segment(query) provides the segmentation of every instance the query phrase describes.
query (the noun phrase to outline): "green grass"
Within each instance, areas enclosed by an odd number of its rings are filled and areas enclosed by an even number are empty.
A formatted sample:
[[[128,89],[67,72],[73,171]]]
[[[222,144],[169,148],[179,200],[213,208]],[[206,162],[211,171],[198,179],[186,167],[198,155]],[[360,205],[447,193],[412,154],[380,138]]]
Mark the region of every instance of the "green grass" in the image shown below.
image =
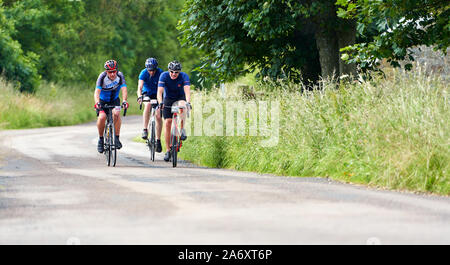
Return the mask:
[[[0,103],[3,109],[0,113],[0,129],[14,129],[33,128],[55,126],[72,125],[96,120],[95,110],[93,109],[94,103],[93,95],[94,93],[94,88],[90,89],[75,87],[62,86],[57,84],[43,82],[34,94],[27,94],[18,92],[12,84],[0,79],[0,94],[1,92]],[[138,114],[139,110],[137,106],[135,93],[133,92],[129,97],[128,101],[131,104],[127,114]]]
[[[377,77],[370,81],[337,84],[330,82],[325,83],[323,90],[304,93],[300,93],[297,85],[282,83],[266,83],[255,90],[273,91],[258,95],[262,99],[279,100],[281,104],[279,143],[273,147],[262,147],[259,143],[260,137],[241,136],[237,137],[225,136],[191,136],[183,145],[180,157],[200,165],[293,176],[311,176],[328,177],[339,181],[364,184],[375,187],[450,195],[450,182],[449,171],[450,159],[449,138],[450,114],[448,102],[448,84],[438,78],[427,77],[419,71],[407,73],[392,69],[386,78]],[[213,99],[223,104],[231,98],[241,97],[238,90],[229,85],[227,99],[221,99],[219,90],[202,94],[204,103]],[[200,107],[194,105],[193,113]]]

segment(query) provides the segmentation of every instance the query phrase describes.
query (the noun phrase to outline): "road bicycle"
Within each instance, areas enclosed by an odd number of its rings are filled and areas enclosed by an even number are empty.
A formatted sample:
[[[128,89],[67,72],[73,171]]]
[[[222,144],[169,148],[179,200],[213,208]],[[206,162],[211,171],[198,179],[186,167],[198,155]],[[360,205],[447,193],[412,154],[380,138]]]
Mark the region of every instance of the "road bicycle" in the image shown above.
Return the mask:
[[[104,131],[104,154],[106,159],[107,165],[107,166],[111,166],[115,167],[117,158],[117,151],[115,143],[115,131],[114,120],[112,116],[112,109],[116,108],[118,106],[105,104],[102,107],[103,110],[109,109],[107,116],[107,119]],[[127,109],[125,107],[123,116],[126,116]]]
[[[182,143],[180,131],[181,125],[181,120],[186,121],[186,116],[189,118],[190,107],[186,107],[186,101],[180,100],[173,103],[171,107],[171,111],[173,114],[171,130],[170,143],[170,148],[171,156],[173,167],[177,167],[177,154],[182,146]]]
[[[142,102],[146,102],[150,102],[151,106],[151,111],[149,127],[150,125],[150,137],[147,137],[146,143],[149,149],[150,153],[150,157],[151,161],[155,162],[156,142],[156,110],[157,112],[156,106],[158,106],[158,101],[155,99],[150,99],[150,97],[147,96],[143,97]],[[142,109],[142,103],[140,105],[140,109]]]

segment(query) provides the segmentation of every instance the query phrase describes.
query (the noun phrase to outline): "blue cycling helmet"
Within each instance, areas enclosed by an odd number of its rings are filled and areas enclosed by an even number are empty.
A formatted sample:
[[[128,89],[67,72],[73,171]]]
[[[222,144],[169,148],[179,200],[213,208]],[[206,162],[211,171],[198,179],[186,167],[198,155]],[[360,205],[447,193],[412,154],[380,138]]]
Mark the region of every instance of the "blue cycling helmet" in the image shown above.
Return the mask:
[[[158,66],[158,63],[156,59],[154,58],[148,58],[145,63],[145,67],[149,70],[156,70]]]

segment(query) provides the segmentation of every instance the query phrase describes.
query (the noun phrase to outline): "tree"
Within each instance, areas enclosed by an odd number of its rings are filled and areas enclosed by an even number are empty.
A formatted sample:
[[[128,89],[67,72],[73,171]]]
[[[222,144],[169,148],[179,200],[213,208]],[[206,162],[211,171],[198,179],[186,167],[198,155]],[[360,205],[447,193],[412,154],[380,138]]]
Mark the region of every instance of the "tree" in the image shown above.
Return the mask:
[[[348,73],[355,73],[355,65],[346,66],[340,59],[339,48],[355,43],[355,23],[350,20],[345,20],[337,17],[335,4],[333,0],[319,1],[312,0],[306,1],[282,0],[253,1],[233,0],[224,1],[216,0],[188,0],[185,4],[185,10],[179,28],[182,32],[182,43],[200,48],[206,53],[204,64],[201,68],[204,74],[217,77],[221,80],[231,80],[237,76],[251,70],[259,69],[261,74],[270,76],[274,78],[291,76],[300,71],[304,80],[310,79],[317,80],[320,74],[326,78]]]
[[[346,55],[343,57],[350,62],[360,64],[362,68],[372,69],[376,68],[379,64],[380,59],[386,58],[393,66],[399,66],[399,61],[407,58],[414,61],[411,52],[408,48],[415,46],[422,45],[433,46],[437,49],[442,50],[445,54],[450,40],[450,5],[448,1],[442,0],[430,0],[414,1],[394,0],[376,1],[354,0],[338,0],[337,4],[340,6],[338,13],[340,17],[354,19],[358,22],[358,33],[363,36],[370,34],[374,37],[363,42],[353,45],[342,50]],[[412,65],[406,63],[405,68],[410,69]]]
[[[0,72],[5,75],[7,79],[15,81],[20,91],[33,92],[39,84],[40,77],[37,72],[36,63],[38,59],[37,55],[31,52],[24,53],[19,42],[10,37],[15,34],[16,30],[14,26],[14,21],[7,18],[5,14],[5,9],[1,0],[0,1]]]
[[[130,81],[136,79],[144,64],[145,58],[156,57],[164,70],[168,62],[176,58],[183,62],[183,70],[189,72],[198,62],[198,50],[182,48],[177,38],[178,34],[176,27],[184,0],[174,0],[169,4],[162,0],[100,0],[78,1],[56,0],[5,0],[1,6],[0,68],[10,80],[20,81],[21,90],[35,90],[40,75],[46,80],[55,82],[76,83],[86,84],[91,87],[102,69],[105,61],[112,58],[118,60],[120,70],[124,72],[132,88],[135,83]]]

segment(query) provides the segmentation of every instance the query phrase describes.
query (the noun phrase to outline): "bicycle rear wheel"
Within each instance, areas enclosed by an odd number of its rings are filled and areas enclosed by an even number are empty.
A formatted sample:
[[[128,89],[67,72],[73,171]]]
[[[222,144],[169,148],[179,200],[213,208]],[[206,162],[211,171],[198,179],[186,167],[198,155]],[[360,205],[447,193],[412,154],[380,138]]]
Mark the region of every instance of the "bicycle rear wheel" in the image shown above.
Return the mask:
[[[176,135],[173,135],[172,138],[172,149],[171,147],[172,157],[173,167],[176,167],[177,165],[177,149],[178,143]]]
[[[114,124],[110,124],[112,133],[110,136],[111,138],[111,162],[113,167],[115,167],[116,163],[117,156],[117,152],[115,140],[115,131]]]
[[[150,144],[151,146],[150,150],[151,154],[151,160],[154,161],[155,161],[156,142],[155,127],[155,121],[152,121],[151,126],[151,140]]]

